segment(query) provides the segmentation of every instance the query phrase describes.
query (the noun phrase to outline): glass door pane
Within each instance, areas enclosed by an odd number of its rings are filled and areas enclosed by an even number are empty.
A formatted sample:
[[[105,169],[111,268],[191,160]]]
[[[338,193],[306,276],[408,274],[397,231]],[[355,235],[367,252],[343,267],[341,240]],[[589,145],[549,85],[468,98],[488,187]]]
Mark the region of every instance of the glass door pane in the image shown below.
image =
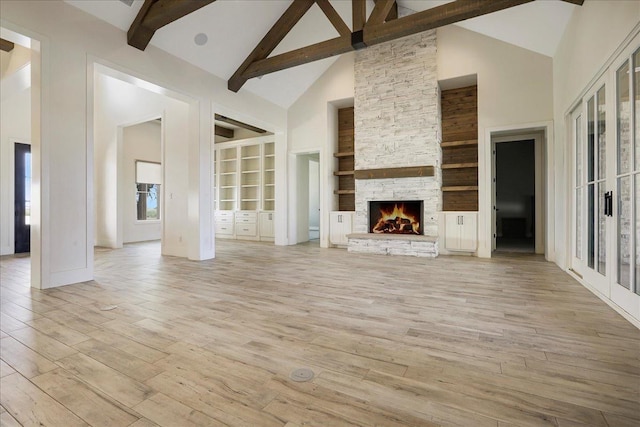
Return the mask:
[[[631,139],[631,114],[630,91],[629,60],[616,71],[616,88],[617,160],[617,191],[618,199],[617,230],[617,283],[628,289],[631,289],[631,262],[633,254],[632,239],[633,226],[632,221],[632,182],[628,174],[631,170],[633,161]]]
[[[583,188],[581,187],[576,190],[576,234],[575,238],[576,242],[576,251],[575,255],[577,259],[582,259],[582,219],[582,192]]]
[[[635,191],[634,189],[635,196],[635,219],[634,223],[635,227],[635,293],[640,295],[640,224],[640,173],[635,173]]]
[[[603,202],[605,197],[606,187],[606,117],[605,90],[604,86],[597,91],[597,111],[598,157],[597,162],[598,166],[598,197],[597,201],[598,217],[598,272],[604,275],[606,274],[606,216],[604,213],[604,206]]]
[[[631,245],[632,243],[631,237],[632,225],[632,210],[631,187],[631,181],[629,176],[618,178],[618,222],[618,283],[628,289],[630,289],[631,279],[630,280],[631,271],[630,267],[631,263],[632,249]]]
[[[639,173],[640,169],[640,50],[637,50],[633,56],[634,76],[633,81],[635,106],[634,110],[635,114],[634,120],[635,124],[635,138],[634,142],[635,150],[635,165],[634,170]]]
[[[594,194],[595,188],[594,184],[589,184],[587,188],[588,190],[588,202],[587,209],[588,213],[587,224],[587,236],[588,248],[587,259],[588,263],[587,264],[589,268],[594,269],[595,265],[595,234],[594,219],[595,205]]]
[[[633,79],[634,109],[634,119],[635,125],[629,127],[635,128],[633,148],[634,154],[632,156],[635,160],[632,170],[632,179],[633,187],[631,193],[635,201],[634,214],[635,222],[634,220],[631,227],[635,227],[635,257],[635,267],[633,271],[635,278],[635,293],[640,295],[640,49],[634,53],[632,59]],[[633,230],[630,235],[634,235]]]
[[[589,268],[594,269],[595,265],[595,223],[594,219],[596,210],[595,187],[593,183],[595,176],[595,110],[595,98],[593,97],[587,101],[587,182],[588,180],[587,192],[587,264]]]
[[[575,120],[574,127],[574,134],[576,151],[575,166],[576,164],[575,189],[575,258],[582,260],[582,238],[583,204],[582,206],[583,198],[583,164],[582,129],[582,116],[578,115]]]

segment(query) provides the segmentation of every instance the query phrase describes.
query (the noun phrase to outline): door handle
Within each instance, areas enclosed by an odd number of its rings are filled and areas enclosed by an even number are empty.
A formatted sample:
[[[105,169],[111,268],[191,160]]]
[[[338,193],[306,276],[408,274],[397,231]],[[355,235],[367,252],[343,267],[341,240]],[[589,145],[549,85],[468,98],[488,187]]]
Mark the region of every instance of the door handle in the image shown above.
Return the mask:
[[[612,217],[613,215],[613,191],[609,191],[604,194],[604,214],[607,216]]]

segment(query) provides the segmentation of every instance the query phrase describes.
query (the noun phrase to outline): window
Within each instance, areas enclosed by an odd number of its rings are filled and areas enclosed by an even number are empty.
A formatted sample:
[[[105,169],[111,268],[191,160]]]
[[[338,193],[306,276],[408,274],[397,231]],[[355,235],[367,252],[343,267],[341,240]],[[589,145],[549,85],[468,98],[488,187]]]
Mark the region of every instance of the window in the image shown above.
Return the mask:
[[[136,161],[136,210],[137,220],[145,221],[148,220],[160,220],[160,198],[161,166],[159,163],[155,163],[140,161]]]

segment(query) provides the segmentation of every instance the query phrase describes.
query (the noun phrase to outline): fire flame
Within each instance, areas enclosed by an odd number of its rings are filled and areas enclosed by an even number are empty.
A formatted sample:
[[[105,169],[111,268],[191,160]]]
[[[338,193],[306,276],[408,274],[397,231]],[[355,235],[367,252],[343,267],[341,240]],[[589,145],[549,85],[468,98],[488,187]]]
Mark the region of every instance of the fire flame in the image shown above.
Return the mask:
[[[388,210],[380,209],[380,218],[377,223],[373,228],[373,233],[414,234],[419,234],[419,219],[409,213],[404,211],[404,203],[394,204],[393,210]]]

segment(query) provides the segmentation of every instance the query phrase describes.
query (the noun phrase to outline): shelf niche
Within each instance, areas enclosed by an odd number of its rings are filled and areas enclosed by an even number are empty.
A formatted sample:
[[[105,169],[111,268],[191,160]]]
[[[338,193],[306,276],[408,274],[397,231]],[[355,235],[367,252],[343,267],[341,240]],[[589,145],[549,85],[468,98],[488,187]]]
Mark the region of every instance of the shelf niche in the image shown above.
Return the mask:
[[[337,161],[337,168],[334,172],[338,182],[337,188],[334,192],[338,197],[338,211],[355,211],[355,188],[354,165],[354,107],[343,108],[338,110],[338,142],[337,151],[333,154]]]
[[[478,150],[477,137],[478,133],[477,118],[477,85],[441,91],[442,130],[442,175],[443,211],[478,211]]]

